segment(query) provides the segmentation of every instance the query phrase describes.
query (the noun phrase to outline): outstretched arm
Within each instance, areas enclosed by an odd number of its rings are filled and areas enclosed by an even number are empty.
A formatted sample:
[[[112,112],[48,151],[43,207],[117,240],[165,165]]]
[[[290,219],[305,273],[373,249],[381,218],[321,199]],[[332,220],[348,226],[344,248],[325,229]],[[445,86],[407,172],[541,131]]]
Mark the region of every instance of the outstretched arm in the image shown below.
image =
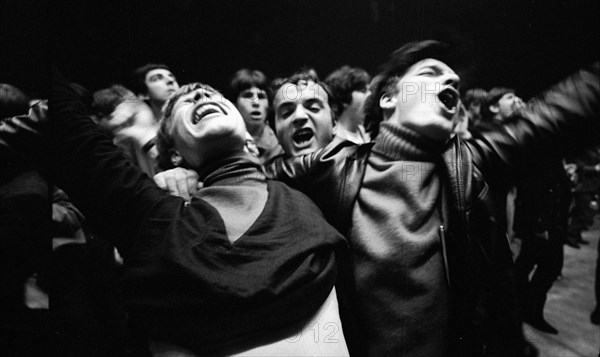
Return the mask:
[[[573,74],[529,101],[519,114],[496,132],[491,132],[478,136],[471,143],[470,147],[474,154],[474,161],[484,172],[502,174],[514,170],[525,170],[541,159],[548,157],[560,157],[568,153],[600,141],[600,64],[598,62]]]
[[[89,219],[93,219],[112,232],[111,237],[119,237],[115,243],[122,254],[126,255],[129,250],[131,243],[144,218],[156,203],[167,196],[138,168],[128,161],[112,142],[112,138],[95,124],[86,114],[84,106],[62,75],[55,70],[53,74],[52,95],[50,103],[50,131],[53,148],[53,166],[56,183],[67,192],[74,202]]]

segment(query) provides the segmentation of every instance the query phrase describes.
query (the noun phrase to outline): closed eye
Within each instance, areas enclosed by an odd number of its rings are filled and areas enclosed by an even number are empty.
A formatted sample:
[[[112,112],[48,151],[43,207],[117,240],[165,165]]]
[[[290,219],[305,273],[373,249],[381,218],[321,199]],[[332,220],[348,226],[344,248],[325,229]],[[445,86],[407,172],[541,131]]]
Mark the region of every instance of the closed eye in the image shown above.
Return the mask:
[[[290,116],[293,111],[291,110],[285,109],[287,110],[283,110],[280,112],[280,116],[283,118],[286,118]]]
[[[429,69],[429,70],[422,71],[418,74],[420,75],[425,76],[432,76],[437,74],[434,70]]]
[[[312,100],[310,100],[305,103],[305,107],[310,111],[314,113],[319,112],[322,108],[323,110],[324,106],[322,102],[318,100],[314,99]]]
[[[315,103],[311,105],[310,105],[308,109],[312,112],[317,113],[315,112],[319,112],[322,109],[321,106]]]

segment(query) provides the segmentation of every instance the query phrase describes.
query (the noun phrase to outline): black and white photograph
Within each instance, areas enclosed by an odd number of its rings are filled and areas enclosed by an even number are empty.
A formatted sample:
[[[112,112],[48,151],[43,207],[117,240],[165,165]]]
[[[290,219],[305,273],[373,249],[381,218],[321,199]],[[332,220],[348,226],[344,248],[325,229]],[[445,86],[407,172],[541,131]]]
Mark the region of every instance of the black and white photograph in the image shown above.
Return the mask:
[[[600,357],[600,36],[600,2],[591,0],[444,0],[244,0],[133,0],[127,1],[5,0],[0,3],[0,313],[0,356],[188,357],[213,356]]]

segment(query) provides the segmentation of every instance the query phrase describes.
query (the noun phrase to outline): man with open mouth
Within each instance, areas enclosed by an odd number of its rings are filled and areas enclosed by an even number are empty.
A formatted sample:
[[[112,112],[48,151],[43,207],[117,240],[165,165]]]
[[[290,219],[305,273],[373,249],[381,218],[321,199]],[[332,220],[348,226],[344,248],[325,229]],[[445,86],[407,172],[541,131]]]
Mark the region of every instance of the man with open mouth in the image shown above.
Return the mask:
[[[277,156],[282,154],[282,149],[273,130],[267,123],[267,118],[270,112],[269,109],[270,104],[268,96],[268,80],[264,73],[258,70],[241,69],[235,73],[230,83],[228,96],[236,105],[246,124],[246,127],[254,142],[258,151],[258,158],[261,163],[266,162]]]
[[[284,157],[290,157],[308,154],[329,144],[333,137],[333,123],[334,113],[330,103],[331,96],[325,83],[320,81],[318,77],[310,71],[300,71],[287,78],[276,81],[272,84],[271,92],[274,112],[274,117],[270,123],[274,130],[284,151]]]
[[[370,85],[370,94],[365,103],[365,125],[374,142],[361,145],[336,141],[316,152],[276,162],[266,167],[267,174],[302,189],[316,202],[330,222],[346,235],[351,247],[349,256],[340,263],[340,277],[337,283],[344,331],[351,355],[446,356],[523,356],[526,348],[516,314],[512,275],[512,257],[503,226],[499,226],[493,202],[494,185],[530,173],[537,159],[545,155],[558,155],[557,142],[564,151],[592,143],[600,138],[599,107],[599,67],[597,63],[574,74],[532,101],[504,130],[481,132],[466,142],[453,133],[459,114],[459,78],[452,66],[450,47],[434,40],[408,43],[394,53]],[[304,154],[302,143],[312,140],[309,132],[296,129],[291,135],[297,153]],[[282,118],[297,112],[304,115],[304,107],[292,106],[280,108]]]
[[[112,238],[124,261],[123,290],[132,329],[149,339],[149,350],[155,355],[197,356],[202,355],[290,355],[341,356],[349,355],[342,330],[334,284],[337,277],[336,257],[347,247],[344,237],[327,223],[319,209],[306,196],[282,183],[267,180],[257,160],[245,151],[247,132],[243,118],[235,106],[210,86],[195,82],[181,87],[167,103],[156,141],[159,163],[163,168],[180,167],[195,171],[204,185],[189,201],[169,195],[126,159],[87,116],[81,102],[58,72],[53,83],[51,136],[56,143],[55,181],[73,195],[75,204],[85,208],[85,215],[91,222],[102,222],[103,233]],[[319,323],[329,330],[330,343],[315,341],[309,330]]]
[[[452,66],[450,47],[439,42],[429,40],[409,43],[394,52],[370,85],[370,94],[365,103],[365,125],[374,141],[360,146],[348,141],[335,141],[316,151],[314,130],[307,110],[319,115],[326,106],[314,81],[298,81],[296,85],[277,85],[275,106],[282,130],[288,138],[288,150],[297,155],[265,166],[266,173],[306,192],[335,227],[348,238],[350,249],[339,261],[339,276],[336,283],[344,332],[350,353],[357,356],[530,356],[518,321],[514,291],[512,254],[505,233],[505,227],[499,224],[493,198],[496,185],[530,174],[540,157],[556,155],[597,142],[600,138],[600,63],[585,67],[533,99],[501,130],[479,132],[466,142],[453,133],[461,104],[458,95],[459,78]]]

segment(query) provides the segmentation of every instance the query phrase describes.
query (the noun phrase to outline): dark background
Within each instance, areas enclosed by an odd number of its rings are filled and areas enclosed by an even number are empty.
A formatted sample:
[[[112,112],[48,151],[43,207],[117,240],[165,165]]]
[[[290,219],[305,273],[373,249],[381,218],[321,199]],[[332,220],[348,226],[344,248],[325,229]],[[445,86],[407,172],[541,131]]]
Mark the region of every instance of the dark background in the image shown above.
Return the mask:
[[[374,0],[326,1],[298,0],[194,1],[190,0],[134,1],[52,1],[16,0],[3,2],[0,12],[0,32],[2,47],[0,53],[0,81],[15,84],[34,96],[47,96],[49,64],[56,63],[69,78],[93,91],[116,82],[128,83],[132,69],[147,62],[168,63],[182,84],[192,81],[201,81],[222,89],[236,70],[242,67],[262,69],[269,77],[287,75],[301,66],[313,66],[323,78],[341,64],[360,66],[373,73],[391,51],[410,40],[432,38],[449,41],[459,46],[465,55],[464,88],[479,86],[486,88],[496,85],[513,86],[526,98],[578,68],[598,58],[599,40],[596,27],[600,24],[599,0],[511,0],[507,1],[469,0],[432,0],[410,1]]]

